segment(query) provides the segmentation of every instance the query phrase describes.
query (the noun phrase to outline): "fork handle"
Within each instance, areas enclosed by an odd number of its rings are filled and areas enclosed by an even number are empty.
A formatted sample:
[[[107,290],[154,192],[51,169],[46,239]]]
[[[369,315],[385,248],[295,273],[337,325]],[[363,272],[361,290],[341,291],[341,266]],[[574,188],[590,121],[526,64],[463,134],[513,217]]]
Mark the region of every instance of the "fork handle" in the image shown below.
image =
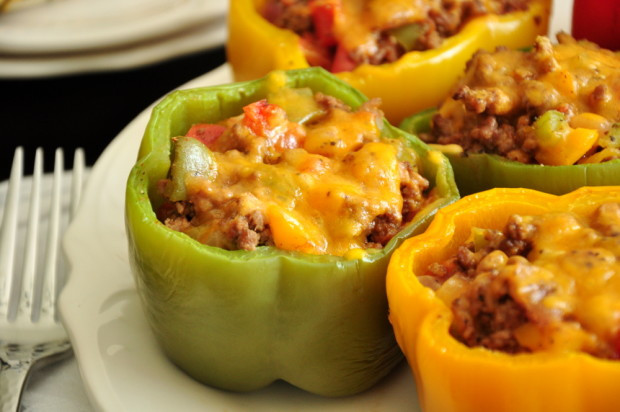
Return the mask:
[[[20,400],[33,362],[31,359],[19,360],[6,360],[0,357],[0,412],[17,412],[20,405]]]

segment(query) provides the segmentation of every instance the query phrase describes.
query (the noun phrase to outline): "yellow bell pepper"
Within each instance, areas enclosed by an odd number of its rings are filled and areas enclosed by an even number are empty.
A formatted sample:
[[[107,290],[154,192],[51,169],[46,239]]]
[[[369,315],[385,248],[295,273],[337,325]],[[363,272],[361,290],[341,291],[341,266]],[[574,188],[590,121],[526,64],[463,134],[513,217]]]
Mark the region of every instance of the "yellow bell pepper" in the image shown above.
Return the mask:
[[[534,124],[534,129],[539,145],[538,149],[535,155],[535,159],[543,165],[559,166],[564,165],[572,165],[585,155],[596,143],[599,137],[599,133],[597,129],[585,128],[582,127],[572,128],[565,119],[563,114],[554,110],[549,110],[539,117]],[[598,115],[590,113],[580,114],[577,123],[589,123],[594,121]]]
[[[545,146],[541,144],[535,157],[541,164],[554,166],[567,165],[571,165],[578,161],[597,141],[598,137],[598,132],[592,129],[579,128],[569,130],[567,134],[561,139],[553,144]]]
[[[426,232],[407,241],[394,253],[388,269],[387,288],[391,322],[399,345],[405,354],[414,374],[421,406],[425,412],[479,412],[483,411],[526,412],[615,412],[620,410],[620,361],[599,358],[580,352],[540,352],[513,355],[480,347],[471,348],[454,339],[449,331],[453,316],[451,310],[431,289],[424,286],[417,280],[416,273],[423,273],[430,263],[441,261],[454,255],[459,245],[464,243],[470,235],[472,227],[502,229],[509,216],[515,213],[533,215],[556,211],[568,211],[581,215],[589,215],[603,202],[620,202],[620,187],[585,187],[560,197],[527,189],[494,189],[469,196],[439,211]]]
[[[398,123],[406,116],[426,108],[437,106],[447,95],[463,71],[466,63],[477,49],[491,50],[500,45],[517,48],[531,45],[537,35],[547,33],[550,8],[550,0],[533,0],[529,10],[499,16],[495,15],[482,16],[471,21],[456,35],[445,40],[441,46],[433,50],[408,52],[394,63],[373,66],[364,64],[349,72],[341,72],[336,75],[357,88],[369,97],[379,97],[383,100],[382,108],[391,123]],[[261,16],[260,11],[266,0],[231,0],[228,21],[229,29],[227,47],[228,60],[232,67],[235,80],[247,80],[260,77],[274,69],[288,69],[309,67],[299,42],[300,38],[294,32],[276,27]]]

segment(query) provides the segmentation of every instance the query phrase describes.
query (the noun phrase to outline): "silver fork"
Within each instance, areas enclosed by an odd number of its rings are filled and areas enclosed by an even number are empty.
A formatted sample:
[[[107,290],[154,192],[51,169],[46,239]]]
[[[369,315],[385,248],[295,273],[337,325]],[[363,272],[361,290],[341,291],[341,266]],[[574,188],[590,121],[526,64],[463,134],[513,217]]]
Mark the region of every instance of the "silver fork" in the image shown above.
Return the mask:
[[[63,266],[59,254],[59,245],[63,228],[62,215],[62,184],[64,164],[63,149],[56,149],[50,206],[41,205],[41,192],[44,181],[42,148],[36,151],[28,211],[27,224],[23,249],[23,260],[20,268],[18,249],[19,238],[18,223],[21,208],[25,211],[26,206],[20,204],[23,192],[20,188],[23,182],[23,149],[18,146],[14,156],[0,233],[0,412],[13,412],[19,410],[21,397],[31,369],[71,354],[71,346],[66,333],[58,318],[56,300],[65,279],[59,269]],[[75,152],[72,176],[69,220],[74,215],[81,193],[85,165],[83,149],[79,149]],[[49,215],[47,231],[43,239],[42,224],[49,210]]]

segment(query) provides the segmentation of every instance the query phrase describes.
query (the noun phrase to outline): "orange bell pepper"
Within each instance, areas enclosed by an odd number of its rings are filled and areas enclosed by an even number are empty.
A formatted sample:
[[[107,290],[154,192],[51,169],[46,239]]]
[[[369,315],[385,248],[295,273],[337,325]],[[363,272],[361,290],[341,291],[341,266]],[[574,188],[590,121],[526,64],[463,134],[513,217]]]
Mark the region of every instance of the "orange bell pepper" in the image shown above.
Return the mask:
[[[442,261],[455,254],[457,248],[467,240],[472,227],[502,229],[509,216],[515,213],[533,215],[556,211],[568,211],[581,215],[589,215],[603,202],[620,202],[620,186],[608,187],[585,187],[560,197],[527,189],[494,189],[466,197],[439,211],[426,232],[407,241],[394,253],[388,269],[387,288],[391,322],[399,345],[405,354],[414,374],[422,409],[426,412],[479,412],[483,411],[526,412],[612,412],[620,410],[620,361],[599,358],[580,352],[540,352],[515,355],[479,347],[471,348],[458,341],[448,332],[453,318],[451,309],[431,290],[418,281],[416,274],[423,273],[430,263]]]
[[[394,63],[373,66],[364,64],[350,71],[342,71],[336,74],[369,97],[379,97],[383,100],[382,108],[391,123],[399,123],[405,116],[439,104],[447,95],[463,71],[466,63],[477,49],[491,50],[500,45],[517,48],[531,45],[538,34],[547,34],[550,6],[550,0],[533,0],[529,10],[499,16],[489,15],[473,19],[457,34],[445,40],[441,46],[433,50],[408,52]],[[235,80],[247,80],[260,77],[274,69],[304,68],[309,66],[300,43],[302,39],[292,31],[278,28],[263,18],[259,11],[263,8],[265,0],[231,0],[228,20],[229,30],[227,46],[228,59],[233,69]]]

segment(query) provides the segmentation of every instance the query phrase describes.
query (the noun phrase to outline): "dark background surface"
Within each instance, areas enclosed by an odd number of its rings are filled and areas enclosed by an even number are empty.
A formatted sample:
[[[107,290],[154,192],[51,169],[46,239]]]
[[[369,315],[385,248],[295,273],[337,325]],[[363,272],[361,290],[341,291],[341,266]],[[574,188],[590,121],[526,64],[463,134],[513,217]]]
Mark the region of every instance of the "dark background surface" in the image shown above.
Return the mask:
[[[8,178],[14,151],[17,146],[24,146],[25,173],[31,175],[35,149],[41,146],[44,150],[44,167],[49,173],[53,168],[55,147],[62,147],[65,152],[65,170],[72,166],[74,149],[78,147],[84,148],[87,164],[92,166],[106,147],[129,122],[157,99],[188,81],[225,63],[225,49],[221,47],[216,49],[187,56],[144,67],[128,70],[45,78],[19,79],[0,79],[0,141],[4,142],[4,149],[0,150],[0,181]]]

